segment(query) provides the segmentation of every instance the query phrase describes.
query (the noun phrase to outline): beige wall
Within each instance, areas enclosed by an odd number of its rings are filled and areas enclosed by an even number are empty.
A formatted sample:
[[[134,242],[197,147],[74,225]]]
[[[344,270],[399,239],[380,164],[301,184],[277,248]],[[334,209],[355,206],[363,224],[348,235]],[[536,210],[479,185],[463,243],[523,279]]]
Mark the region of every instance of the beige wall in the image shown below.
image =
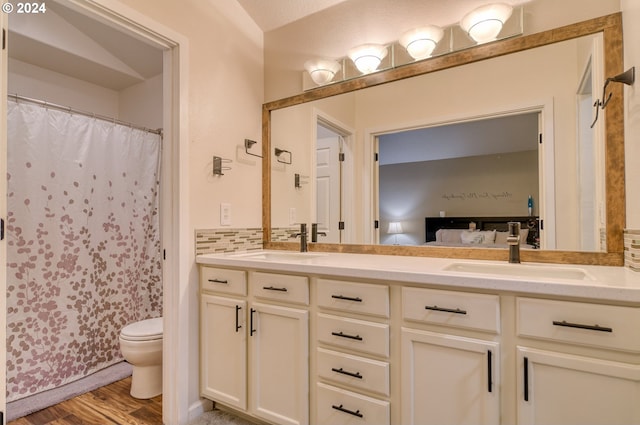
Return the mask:
[[[119,101],[119,95],[117,91],[109,89],[17,60],[11,58],[9,62],[8,85],[8,93],[46,101],[60,105],[72,107],[76,109],[110,117],[118,117]]]
[[[189,121],[189,158],[188,162],[191,199],[189,207],[192,228],[220,228],[220,202],[230,203],[232,227],[261,227],[261,215],[255,212],[261,210],[261,163],[258,158],[250,159],[243,152],[244,138],[261,141],[261,105],[263,101],[263,48],[262,34],[237,3],[226,0],[203,1],[199,0],[164,1],[161,8],[156,0],[122,0],[123,3],[143,13],[152,19],[181,34],[188,39]],[[214,155],[234,160],[223,177],[212,176],[212,159]]]
[[[636,69],[636,81],[634,85],[625,87],[625,144],[626,195],[627,229],[640,229],[640,2],[636,0],[622,0],[624,39],[625,71],[634,65]]]
[[[446,215],[455,217],[474,216],[494,217],[503,216],[527,216],[528,195],[533,197],[534,203],[533,215],[537,215],[538,189],[538,151],[519,152],[397,164],[380,166],[380,201],[381,243],[393,243],[394,238],[386,234],[388,222],[398,221],[402,222],[403,234],[401,244],[422,245],[425,241],[424,217],[437,217],[440,211],[444,211]]]

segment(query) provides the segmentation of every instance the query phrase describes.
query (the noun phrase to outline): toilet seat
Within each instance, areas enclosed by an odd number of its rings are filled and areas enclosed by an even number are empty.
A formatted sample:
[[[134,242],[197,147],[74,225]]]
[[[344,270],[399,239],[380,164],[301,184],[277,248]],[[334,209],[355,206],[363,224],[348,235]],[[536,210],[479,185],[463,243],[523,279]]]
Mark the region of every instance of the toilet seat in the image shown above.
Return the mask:
[[[121,332],[120,337],[125,340],[132,341],[146,341],[162,339],[163,335],[163,328],[162,317],[161,317],[144,320],[130,324],[124,327]]]

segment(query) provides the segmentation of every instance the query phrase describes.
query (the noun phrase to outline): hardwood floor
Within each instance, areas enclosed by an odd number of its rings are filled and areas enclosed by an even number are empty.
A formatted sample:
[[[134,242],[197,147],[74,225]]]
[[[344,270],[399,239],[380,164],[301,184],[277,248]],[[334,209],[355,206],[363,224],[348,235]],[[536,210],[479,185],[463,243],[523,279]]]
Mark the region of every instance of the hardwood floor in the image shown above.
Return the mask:
[[[139,400],[131,397],[129,393],[131,377],[122,380],[79,396],[48,408],[10,422],[6,425],[142,425],[162,425],[162,395],[148,400]]]

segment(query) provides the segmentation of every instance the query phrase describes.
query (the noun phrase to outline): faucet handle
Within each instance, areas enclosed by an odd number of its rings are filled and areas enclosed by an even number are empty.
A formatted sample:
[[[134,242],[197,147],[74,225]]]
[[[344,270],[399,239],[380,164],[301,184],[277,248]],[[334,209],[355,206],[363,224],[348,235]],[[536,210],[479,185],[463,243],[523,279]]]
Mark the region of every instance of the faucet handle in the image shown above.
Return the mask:
[[[312,223],[312,242],[317,242],[318,240],[318,235],[325,236],[327,236],[326,232],[319,232],[318,229],[318,223]]]

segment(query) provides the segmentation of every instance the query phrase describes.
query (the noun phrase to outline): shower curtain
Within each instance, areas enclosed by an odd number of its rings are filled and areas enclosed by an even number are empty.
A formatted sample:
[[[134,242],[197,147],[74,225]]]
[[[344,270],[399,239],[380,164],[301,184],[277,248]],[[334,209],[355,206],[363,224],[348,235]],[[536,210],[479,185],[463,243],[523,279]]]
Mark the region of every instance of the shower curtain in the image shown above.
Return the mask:
[[[162,315],[162,292],[158,200],[161,141],[159,135],[97,119],[28,103],[9,100],[8,111],[7,325],[7,401],[13,401],[71,382],[122,360],[118,338],[120,330],[128,323]]]

